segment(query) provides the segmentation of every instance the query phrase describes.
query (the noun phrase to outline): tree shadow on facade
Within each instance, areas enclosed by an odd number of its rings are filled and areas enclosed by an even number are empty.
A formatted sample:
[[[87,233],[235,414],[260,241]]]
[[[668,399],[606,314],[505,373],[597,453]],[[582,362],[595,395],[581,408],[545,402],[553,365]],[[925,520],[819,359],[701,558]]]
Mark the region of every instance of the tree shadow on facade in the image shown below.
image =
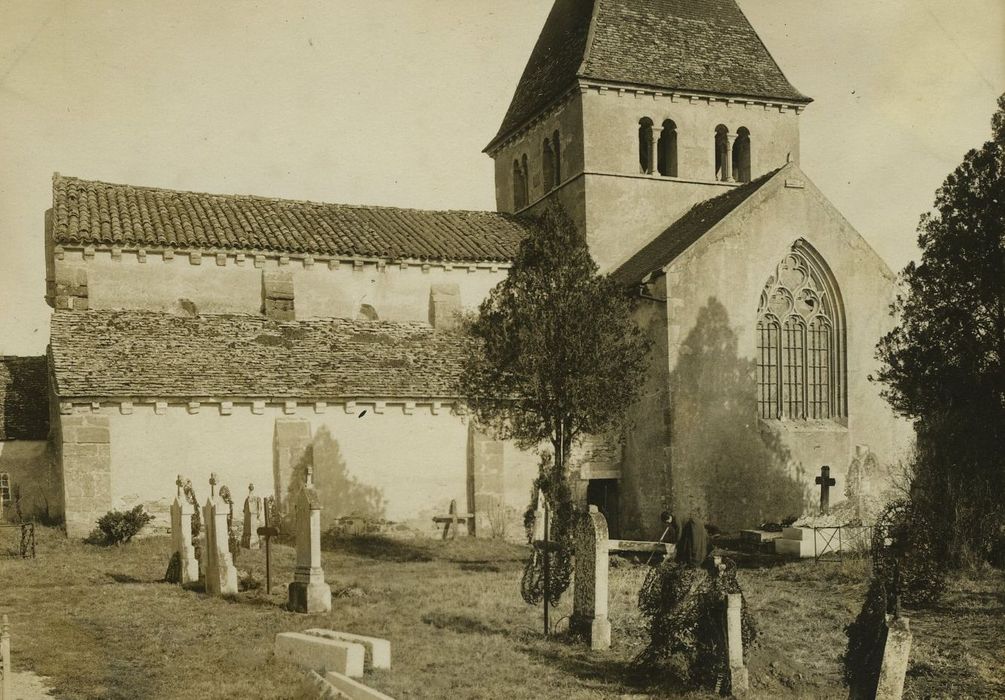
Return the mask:
[[[310,444],[294,467],[287,486],[287,503],[294,504],[304,484],[307,466],[312,466],[314,486],[322,505],[321,518],[322,531],[326,531],[343,518],[354,518],[371,522],[383,521],[386,511],[386,501],[382,489],[361,482],[349,472],[338,443],[325,425],[317,430]],[[294,512],[291,506],[289,516]]]
[[[731,327],[725,307],[713,297],[699,312],[696,323],[680,346],[677,364],[671,375],[671,465],[674,509],[684,517],[694,509],[700,510],[707,521],[728,532],[800,514],[803,508],[804,486],[787,472],[788,452],[776,433],[762,427],[757,415],[756,362],[739,356],[737,335]]]

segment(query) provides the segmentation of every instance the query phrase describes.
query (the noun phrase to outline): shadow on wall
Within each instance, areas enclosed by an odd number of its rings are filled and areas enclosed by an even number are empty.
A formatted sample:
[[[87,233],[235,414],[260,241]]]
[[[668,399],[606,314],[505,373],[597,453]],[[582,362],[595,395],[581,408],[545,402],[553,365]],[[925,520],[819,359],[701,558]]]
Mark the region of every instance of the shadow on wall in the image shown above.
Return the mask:
[[[312,464],[314,471],[314,484],[322,505],[321,522],[322,532],[344,517],[356,518],[366,521],[379,521],[384,519],[386,511],[386,500],[381,489],[360,482],[349,474],[338,444],[327,427],[323,426],[315,434],[310,445],[294,468],[289,482],[287,503],[293,504],[303,485],[307,466]]]
[[[736,334],[730,326],[726,308],[713,297],[699,312],[696,323],[680,347],[678,363],[671,376],[672,417],[671,466],[674,510],[684,517],[694,508],[700,509],[708,521],[728,532],[802,513],[803,485],[788,474],[788,452],[775,434],[761,432],[757,415],[756,362],[738,356]]]

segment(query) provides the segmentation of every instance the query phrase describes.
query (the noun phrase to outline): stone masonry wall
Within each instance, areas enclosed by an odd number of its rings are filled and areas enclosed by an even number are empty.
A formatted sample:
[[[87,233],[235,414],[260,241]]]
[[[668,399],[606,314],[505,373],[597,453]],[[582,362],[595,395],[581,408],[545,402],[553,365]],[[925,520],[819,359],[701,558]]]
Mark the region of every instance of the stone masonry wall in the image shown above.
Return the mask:
[[[64,507],[67,536],[72,537],[85,537],[94,527],[97,519],[111,509],[111,439],[108,416],[76,414],[60,416],[57,438],[63,479]]]

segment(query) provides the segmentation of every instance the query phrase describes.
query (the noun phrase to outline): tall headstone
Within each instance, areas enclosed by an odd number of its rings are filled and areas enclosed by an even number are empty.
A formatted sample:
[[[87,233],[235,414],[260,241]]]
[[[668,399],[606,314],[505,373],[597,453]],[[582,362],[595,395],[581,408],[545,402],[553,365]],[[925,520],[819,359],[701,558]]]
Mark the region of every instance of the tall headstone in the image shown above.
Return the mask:
[[[742,594],[738,593],[727,594],[726,619],[728,658],[731,692],[734,697],[741,697],[749,691],[749,675],[743,659],[742,624]]]
[[[180,580],[182,584],[198,581],[199,577],[199,563],[196,557],[192,537],[192,518],[195,510],[183,493],[184,482],[179,474],[176,481],[177,493],[171,507],[172,542],[174,551],[178,554],[180,563]]]
[[[260,545],[259,537],[257,531],[261,525],[262,507],[262,499],[254,494],[254,484],[249,484],[248,488],[249,492],[244,503],[244,516],[243,520],[242,547],[253,550],[259,549]]]
[[[587,636],[592,650],[605,650],[611,646],[611,626],[608,617],[609,588],[608,583],[609,559],[609,535],[606,520],[597,507],[591,505],[588,513],[581,518],[575,530],[575,574],[573,612],[570,621],[570,631]]]
[[[229,508],[216,494],[217,475],[212,474],[210,479],[211,493],[203,509],[203,514],[205,533],[205,552],[203,556],[205,563],[206,593],[215,595],[234,594],[238,593],[237,573],[229,549],[227,520]]]
[[[331,610],[331,589],[325,582],[321,561],[320,534],[321,510],[320,500],[313,484],[313,468],[307,466],[305,484],[296,497],[295,511],[296,563],[294,578],[288,589],[288,602],[291,610],[304,613],[326,612]]]
[[[875,696],[876,700],[901,700],[903,692],[912,641],[908,618],[899,616],[888,616],[887,623],[888,630],[879,679]]]

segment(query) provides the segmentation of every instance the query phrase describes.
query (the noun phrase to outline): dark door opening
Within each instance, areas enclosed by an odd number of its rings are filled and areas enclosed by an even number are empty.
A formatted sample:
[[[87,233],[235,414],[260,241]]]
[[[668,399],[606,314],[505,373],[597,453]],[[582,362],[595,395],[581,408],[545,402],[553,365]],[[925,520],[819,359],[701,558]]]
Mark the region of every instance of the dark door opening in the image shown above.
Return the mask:
[[[610,539],[620,539],[618,479],[591,479],[588,484],[587,491],[587,505],[596,505],[607,521]]]

